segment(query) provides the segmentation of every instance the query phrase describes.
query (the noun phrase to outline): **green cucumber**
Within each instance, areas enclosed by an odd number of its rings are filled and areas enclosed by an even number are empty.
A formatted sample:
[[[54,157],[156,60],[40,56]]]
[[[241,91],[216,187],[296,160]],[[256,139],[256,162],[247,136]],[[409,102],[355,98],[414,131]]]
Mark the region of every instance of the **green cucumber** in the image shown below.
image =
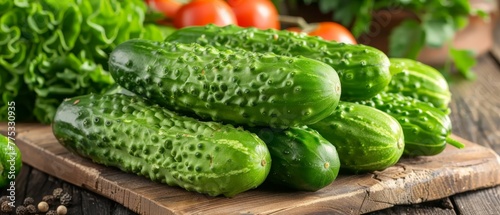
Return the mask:
[[[412,59],[396,58],[390,58],[390,69],[392,74],[394,74],[391,81],[385,90],[386,92],[395,93],[399,93],[403,95],[412,97],[425,102],[430,102],[436,107],[448,112],[449,110],[448,106],[451,99],[451,93],[447,81],[441,73],[432,67]]]
[[[222,27],[211,25],[205,26],[193,26],[180,29],[168,36],[165,40],[170,42],[197,43],[204,45],[211,45],[231,49],[241,48],[246,50],[264,53],[267,52],[272,52],[276,54],[290,56],[303,56],[324,62],[333,67],[339,75],[342,89],[341,100],[361,100],[370,98],[382,91],[389,84],[391,77],[389,69],[389,59],[383,52],[375,48],[363,45],[355,45],[323,40],[318,37],[314,37],[283,30],[275,30],[273,29],[263,30],[255,28],[244,28],[233,25]]]
[[[289,188],[296,190],[311,191],[316,191],[332,183],[336,178],[339,172],[340,167],[340,163],[336,149],[332,144],[325,139],[315,130],[305,127],[293,127],[283,130],[279,129],[259,128],[250,130],[258,135],[266,144],[270,152],[272,161],[271,169],[266,181],[272,184]]]
[[[16,177],[19,173],[22,167],[21,153],[19,149],[12,140],[8,139],[10,138],[1,134],[0,135],[0,188],[10,187],[8,188],[11,190],[16,188],[10,183],[15,180]],[[7,134],[15,134],[14,130],[8,129]]]
[[[341,90],[339,79],[333,68],[321,62],[307,58],[279,56],[271,53],[264,54],[244,51],[219,50],[213,47],[196,44],[184,44],[143,40],[136,39],[125,42],[117,46],[110,55],[109,68],[112,76],[117,83],[139,96],[143,96],[171,110],[185,114],[195,114],[205,120],[220,121],[226,123],[238,125],[284,127],[310,124],[316,122],[332,113],[339,101]]]
[[[266,179],[269,183],[297,190],[314,191],[318,190],[332,183],[336,178],[338,174],[340,166],[338,155],[334,146],[321,136],[314,130],[303,126],[301,127],[295,127],[284,129],[276,129],[264,127],[247,127],[248,130],[258,135],[266,144],[270,152],[272,163],[270,172]],[[115,85],[106,93],[111,94],[121,93],[127,95],[133,94],[120,86]]]
[[[450,138],[452,127],[451,121],[447,113],[435,107],[431,103],[421,101],[411,97],[395,93],[383,92],[369,100],[358,103],[379,109],[394,117],[402,126],[405,138],[405,144],[404,155],[411,156],[427,156],[436,155],[442,152],[445,148],[447,142],[458,148],[464,148],[462,144]]]
[[[320,135],[326,139],[336,147],[341,163],[341,169],[356,173],[382,170],[393,165],[398,162],[403,153],[404,147],[404,138],[403,131],[398,121],[389,115],[381,111],[374,108],[354,103],[341,101],[333,114],[317,123],[310,125],[309,127],[318,131]]]
[[[130,92],[130,91],[115,83],[104,92],[104,94],[122,94],[130,96],[137,96],[132,92]]]
[[[119,168],[123,171],[137,174],[171,186],[178,186],[190,191],[194,191],[212,196],[222,195],[230,197],[258,186],[264,181],[269,172],[271,164],[270,154],[264,142],[256,135],[240,128],[213,122],[202,122],[193,118],[182,116],[140,98],[119,94],[109,95],[85,95],[65,100],[58,108],[53,123],[53,133],[60,143],[74,153],[91,159],[97,163]]]

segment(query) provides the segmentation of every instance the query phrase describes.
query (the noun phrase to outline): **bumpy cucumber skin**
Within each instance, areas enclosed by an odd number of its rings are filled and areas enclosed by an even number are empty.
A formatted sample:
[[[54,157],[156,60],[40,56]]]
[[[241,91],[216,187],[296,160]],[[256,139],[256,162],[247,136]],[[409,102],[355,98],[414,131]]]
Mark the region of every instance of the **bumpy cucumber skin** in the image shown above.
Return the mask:
[[[111,74],[118,84],[140,96],[143,96],[161,105],[177,112],[195,114],[204,119],[240,125],[282,127],[287,127],[310,124],[316,122],[332,113],[339,101],[341,92],[340,82],[334,69],[324,63],[303,57],[299,58],[256,53],[242,50],[235,52],[228,50],[219,50],[210,46],[202,46],[198,44],[181,44],[165,42],[162,43],[144,40],[130,40],[117,46],[110,56],[109,66]]]
[[[244,28],[232,25],[221,27],[213,25],[208,25],[204,26],[196,26],[180,29],[167,37],[165,41],[191,43],[195,42],[204,45],[211,45],[231,49],[238,48],[258,52],[272,52],[276,54],[288,56],[302,56],[321,61],[333,67],[337,72],[340,79],[342,90],[341,100],[348,101],[361,100],[370,98],[382,91],[389,84],[391,77],[389,69],[389,58],[381,51],[372,47],[361,45],[355,45],[325,41],[318,37],[314,37],[283,30],[281,31],[273,29],[263,30],[255,28]]]
[[[268,175],[271,164],[270,154],[265,143],[254,134],[240,128],[213,122],[201,122],[193,118],[178,115],[156,105],[152,105],[137,97],[132,97],[120,94],[110,95],[88,95],[77,97],[64,101],[57,110],[53,124],[53,133],[60,143],[70,150],[82,156],[87,157],[98,163],[119,168],[124,171],[138,174],[159,182],[212,196],[223,195],[229,197],[256,187],[262,183]]]
[[[405,138],[405,146],[404,155],[411,156],[430,156],[440,154],[445,148],[447,143],[446,138],[451,134],[452,126],[450,118],[446,113],[429,103],[418,100],[411,97],[395,93],[383,92],[368,101],[358,102],[358,103],[376,108],[394,117],[402,126]]]
[[[266,180],[271,183],[280,186],[291,188],[295,190],[312,191],[316,191],[332,183],[336,178],[339,172],[340,166],[340,162],[336,148],[316,131],[305,127],[295,127],[284,129],[268,129],[264,128],[250,130],[257,134],[266,144],[271,154],[272,164],[270,172]]]
[[[110,94],[122,94],[130,96],[137,96],[137,95],[130,91],[115,83],[108,89],[103,93],[107,95]]]
[[[333,114],[317,123],[308,126],[315,130],[336,147],[341,163],[341,169],[356,173],[375,171],[384,169],[393,165],[398,162],[403,153],[404,147],[404,138],[403,131],[398,121],[389,115],[381,111],[371,107],[348,102],[341,101]]]
[[[430,102],[436,107],[448,112],[449,110],[448,106],[451,100],[451,93],[447,81],[441,73],[432,67],[417,61],[411,59],[397,58],[390,58],[390,69],[393,76],[391,81],[385,90],[386,92],[395,93],[399,93],[403,95],[412,97],[425,102]]]
[[[0,188],[8,187],[11,181],[15,180],[15,178],[19,173],[22,167],[21,153],[18,147],[13,142],[9,143],[8,137],[0,134]],[[11,172],[11,166],[14,165],[14,172]],[[15,162],[11,163],[12,159]],[[12,132],[9,129],[8,132]]]

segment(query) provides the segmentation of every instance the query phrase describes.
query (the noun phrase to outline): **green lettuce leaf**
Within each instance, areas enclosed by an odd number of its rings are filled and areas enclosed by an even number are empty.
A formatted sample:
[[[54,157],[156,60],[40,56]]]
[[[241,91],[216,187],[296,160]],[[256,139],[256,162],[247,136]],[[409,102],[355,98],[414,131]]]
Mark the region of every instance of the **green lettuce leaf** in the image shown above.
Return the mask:
[[[22,111],[26,113],[24,119],[33,119],[43,123],[50,123],[58,106],[63,99],[93,92],[102,92],[111,86],[114,82],[107,70],[108,54],[119,44],[133,38],[145,38],[157,40],[163,40],[168,32],[161,27],[145,23],[146,5],[142,0],[39,0],[35,1],[23,0],[0,0],[0,92],[2,96],[0,100],[0,120],[6,120],[8,103],[12,101],[16,102],[16,111]]]

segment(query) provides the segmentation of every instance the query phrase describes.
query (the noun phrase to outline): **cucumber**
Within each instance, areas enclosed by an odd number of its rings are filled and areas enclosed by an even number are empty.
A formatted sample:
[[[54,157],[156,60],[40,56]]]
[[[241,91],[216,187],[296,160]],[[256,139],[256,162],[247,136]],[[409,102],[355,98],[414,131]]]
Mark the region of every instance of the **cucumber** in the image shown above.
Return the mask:
[[[389,84],[391,77],[389,69],[389,59],[383,52],[375,48],[363,45],[355,45],[323,40],[320,38],[283,30],[277,30],[273,29],[263,30],[255,28],[244,28],[234,25],[230,25],[223,27],[212,25],[194,26],[180,29],[168,36],[165,40],[170,42],[197,43],[204,45],[210,45],[230,49],[240,48],[261,53],[272,52],[279,55],[294,56],[303,56],[324,62],[333,67],[337,72],[340,79],[342,91],[341,100],[347,101],[354,100],[361,100],[370,98],[382,91]]]
[[[104,91],[104,94],[122,94],[130,96],[137,96],[132,92],[130,92],[130,91],[115,83],[108,89]]]
[[[171,186],[178,186],[187,190],[207,194],[211,196],[223,195],[229,197],[256,187],[262,183],[268,175],[271,164],[270,154],[264,142],[256,135],[240,128],[213,122],[202,122],[193,118],[182,116],[137,97],[133,97],[121,94],[109,95],[86,95],[64,100],[58,108],[53,123],[53,133],[60,143],[71,151],[81,156],[89,158],[97,163],[118,168],[125,172],[134,173]]]
[[[279,56],[271,53],[263,54],[245,51],[219,50],[213,47],[196,44],[184,44],[165,42],[158,42],[135,39],[119,44],[110,55],[109,69],[112,76],[118,84],[139,96],[143,96],[173,111],[185,114],[195,114],[202,119],[238,125],[284,127],[312,124],[332,113],[339,101],[341,90],[339,79],[333,68],[321,62],[303,57],[293,57]]]
[[[404,147],[404,138],[403,131],[400,124],[391,116],[381,111],[374,108],[354,103],[341,101],[333,114],[317,123],[310,125],[309,127],[316,130],[323,137],[336,147],[341,164],[341,169],[351,172],[358,173],[382,170],[393,165],[398,162],[403,153]]]
[[[336,178],[339,172],[340,167],[340,163],[336,148],[316,131],[305,127],[295,127],[284,129],[286,130],[263,128],[250,130],[258,135],[266,144],[270,152],[272,161],[271,169],[266,181],[272,184],[296,190],[309,191],[316,191],[332,183]]]
[[[376,108],[394,117],[402,126],[405,138],[405,144],[404,155],[409,156],[430,156],[440,154],[445,148],[447,142],[458,148],[462,148],[465,146],[450,137],[452,126],[451,121],[447,113],[435,107],[431,103],[421,101],[411,97],[395,93],[383,92],[371,99],[366,101],[358,102],[360,104]]]
[[[19,149],[13,141],[9,140],[9,138],[1,134],[0,135],[0,188],[10,187],[8,189],[15,189],[11,183],[17,176],[22,168],[22,164],[21,153]],[[9,129],[8,129],[8,134],[14,131]]]
[[[337,152],[334,146],[325,139],[316,131],[305,126],[282,129],[276,129],[265,127],[248,127],[247,130],[255,133],[264,141],[267,146],[271,156],[272,164],[269,174],[266,179],[269,183],[280,186],[297,190],[310,191],[316,191],[332,183],[336,178],[339,172],[340,164]],[[105,93],[114,94],[118,93],[133,96],[130,92],[118,85],[115,85]]]
[[[451,100],[451,93],[447,81],[441,73],[432,67],[417,61],[411,59],[399,58],[390,58],[390,69],[392,74],[394,74],[391,81],[385,90],[386,92],[395,93],[399,93],[403,95],[412,97],[425,102],[430,102],[436,107],[448,112],[449,112],[448,106]]]

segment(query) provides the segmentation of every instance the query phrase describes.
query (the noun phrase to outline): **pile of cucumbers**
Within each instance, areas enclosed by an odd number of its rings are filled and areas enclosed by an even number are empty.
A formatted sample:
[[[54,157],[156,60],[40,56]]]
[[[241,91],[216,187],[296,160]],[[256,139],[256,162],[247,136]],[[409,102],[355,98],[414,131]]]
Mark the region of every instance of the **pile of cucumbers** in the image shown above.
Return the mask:
[[[382,170],[397,163],[402,156],[427,156],[440,154],[449,142],[460,149],[463,145],[449,137],[451,130],[448,104],[451,97],[446,81],[440,73],[428,66],[409,59],[390,59],[382,52],[369,46],[338,43],[293,32],[240,27],[207,25],[179,29],[162,42],[139,39],[129,40],[117,46],[109,56],[109,71],[119,87],[107,93],[84,95],[67,99],[59,106],[52,125],[54,134],[60,143],[73,152],[96,162],[149,178],[154,181],[213,196],[223,195],[229,197],[260,186],[264,182],[295,190],[316,191],[332,183],[342,169],[349,175]]]

